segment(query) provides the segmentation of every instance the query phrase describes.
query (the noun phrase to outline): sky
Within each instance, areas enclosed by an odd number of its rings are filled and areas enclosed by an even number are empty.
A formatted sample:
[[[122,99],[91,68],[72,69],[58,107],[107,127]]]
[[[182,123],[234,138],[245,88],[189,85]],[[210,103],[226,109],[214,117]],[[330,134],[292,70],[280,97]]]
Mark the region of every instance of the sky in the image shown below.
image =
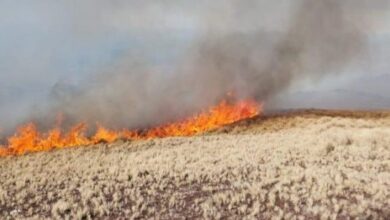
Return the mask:
[[[10,120],[22,120],[25,113],[35,106],[47,105],[46,100],[55,85],[60,82],[77,83],[84,80],[106,68],[115,65],[116,61],[130,52],[135,59],[145,59],[159,68],[172,68],[181,56],[204,31],[209,31],[221,33],[234,30],[240,31],[261,30],[272,34],[284,31],[289,20],[291,11],[296,1],[288,0],[271,4],[264,0],[255,2],[259,10],[254,12],[259,21],[254,27],[252,22],[236,19],[237,13],[247,13],[244,7],[242,11],[236,11],[228,1],[217,0],[211,2],[206,0],[194,1],[185,0],[181,1],[119,0],[108,1],[98,0],[87,0],[83,1],[69,0],[50,1],[46,0],[0,0],[0,122],[5,124]],[[390,39],[390,9],[388,0],[345,0],[345,4],[350,6],[346,8],[352,11],[349,18],[367,36],[369,49],[363,58],[346,68],[344,74],[326,78],[318,82],[302,82],[292,86],[283,96],[294,97],[305,92],[344,90],[362,88],[363,92],[390,98],[390,91],[380,87],[371,86],[364,90],[366,83],[386,85],[383,81],[390,78],[382,75],[389,75]],[[205,27],[204,23],[216,14],[225,16],[213,18],[214,22]],[[305,103],[304,107],[316,107],[316,103]]]

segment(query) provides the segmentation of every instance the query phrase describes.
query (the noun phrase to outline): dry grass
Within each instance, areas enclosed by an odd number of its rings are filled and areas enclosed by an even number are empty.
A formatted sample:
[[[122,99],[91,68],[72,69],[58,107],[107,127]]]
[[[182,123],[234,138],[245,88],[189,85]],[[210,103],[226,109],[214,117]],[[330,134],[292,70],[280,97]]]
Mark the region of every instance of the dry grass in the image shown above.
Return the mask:
[[[120,142],[110,145],[101,144],[93,147],[62,150],[28,155],[15,158],[0,158],[0,215],[3,219],[24,218],[40,219],[45,218],[72,219],[117,218],[121,217],[134,219],[141,218],[173,219],[194,218],[217,219],[223,218],[234,219],[345,219],[349,217],[367,219],[390,219],[390,114],[383,112],[371,113],[359,112],[300,111],[273,115],[244,122],[201,136],[189,138],[171,138],[138,142]]]

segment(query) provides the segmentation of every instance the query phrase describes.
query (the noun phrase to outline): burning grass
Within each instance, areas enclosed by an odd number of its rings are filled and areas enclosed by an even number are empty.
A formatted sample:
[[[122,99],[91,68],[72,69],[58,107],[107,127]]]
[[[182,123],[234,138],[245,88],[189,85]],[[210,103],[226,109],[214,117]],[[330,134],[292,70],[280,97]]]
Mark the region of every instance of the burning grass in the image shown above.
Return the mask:
[[[60,124],[51,130],[43,133],[39,132],[34,123],[27,124],[19,128],[16,134],[9,138],[7,146],[3,147],[0,146],[0,156],[15,155],[19,155],[31,152],[47,151],[52,149],[91,145],[101,142],[111,143],[119,139],[143,140],[148,139],[168,137],[187,136],[192,136],[204,132],[241,120],[256,116],[260,113],[261,105],[251,100],[245,100],[235,103],[231,103],[224,101],[204,112],[179,122],[171,123],[142,131],[125,129],[121,131],[110,130],[99,124],[97,126],[95,134],[89,137],[85,135],[88,126],[84,123],[77,124],[67,132],[63,132]]]
[[[0,158],[0,215],[6,219],[43,218],[73,219],[144,218],[177,219],[185,218],[216,219],[224,218],[239,219],[350,219],[390,219],[390,205],[390,114],[365,113],[360,116],[345,114],[309,111],[256,118],[238,123],[227,129],[193,137],[179,137],[129,142],[102,143],[90,148],[79,148],[59,150],[48,153],[44,152],[17,157]]]

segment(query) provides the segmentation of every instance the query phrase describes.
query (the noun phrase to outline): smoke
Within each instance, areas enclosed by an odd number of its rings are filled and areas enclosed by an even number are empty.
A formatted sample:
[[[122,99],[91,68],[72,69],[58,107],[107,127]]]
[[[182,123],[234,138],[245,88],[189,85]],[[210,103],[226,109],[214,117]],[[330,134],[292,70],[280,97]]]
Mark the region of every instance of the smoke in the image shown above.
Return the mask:
[[[277,6],[267,1],[243,0],[219,1],[209,3],[206,12],[197,12],[198,18],[193,17],[186,22],[196,26],[195,41],[167,68],[159,69],[149,60],[148,56],[132,51],[121,54],[116,60],[75,84],[59,82],[52,88],[48,107],[41,107],[32,117],[43,125],[51,124],[57,113],[61,112],[69,124],[76,122],[84,121],[92,124],[98,122],[110,127],[145,127],[181,118],[214,104],[224,98],[228,92],[233,92],[237,98],[253,98],[261,102],[272,101],[273,97],[287,89],[293,84],[302,80],[318,80],[328,74],[338,74],[346,66],[363,54],[366,48],[365,37],[349,18],[351,4],[336,0],[305,0],[290,2],[281,8],[278,16],[267,15],[269,9]],[[86,39],[101,29],[97,26],[85,25],[82,23],[106,22],[103,16],[82,17],[79,12],[76,20],[81,22],[72,27]],[[147,15],[153,17],[156,12],[169,12],[169,8],[181,8],[176,5],[161,6],[133,1],[147,10]],[[160,24],[151,18],[145,20],[147,26],[166,27],[167,23]],[[122,5],[116,2],[114,7],[107,7],[115,11],[120,10]],[[272,31],[266,30],[270,24],[278,26]],[[138,23],[131,25],[140,28]],[[117,28],[113,28],[109,31],[119,30]]]
[[[244,96],[255,97],[259,100],[266,101],[288,88],[294,82],[306,79],[317,80],[327,74],[333,74],[340,73],[343,68],[363,54],[366,48],[364,35],[348,21],[347,5],[337,0],[327,0],[315,1],[305,0],[300,3],[290,19],[286,32],[276,39],[265,39],[266,34],[256,29],[249,32],[220,35],[216,32],[205,38],[204,42],[200,46],[200,51],[196,71],[200,73],[193,80],[203,87],[202,91],[209,92],[207,88],[224,88],[220,91],[233,90]],[[252,21],[257,22],[257,13],[245,13],[257,7],[255,1],[238,1],[233,7],[242,13],[244,17],[236,16],[237,20]],[[255,22],[251,27],[256,27]]]

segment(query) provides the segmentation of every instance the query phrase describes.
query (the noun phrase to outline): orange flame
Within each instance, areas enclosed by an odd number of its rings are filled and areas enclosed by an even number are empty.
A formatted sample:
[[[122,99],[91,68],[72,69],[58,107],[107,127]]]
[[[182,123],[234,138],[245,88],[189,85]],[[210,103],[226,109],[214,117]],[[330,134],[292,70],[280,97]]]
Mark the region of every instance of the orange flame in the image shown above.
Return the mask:
[[[53,149],[80,146],[92,145],[103,141],[111,143],[121,138],[125,139],[138,140],[178,136],[190,136],[214,129],[240,120],[256,116],[261,112],[261,105],[251,100],[245,100],[233,104],[223,101],[209,110],[179,122],[172,123],[149,129],[142,132],[135,130],[126,130],[118,131],[110,130],[97,123],[95,134],[89,137],[85,135],[88,126],[84,123],[77,124],[67,132],[63,132],[59,123],[51,130],[45,133],[39,132],[34,123],[29,123],[19,128],[15,134],[9,138],[6,146],[0,146],[0,156],[15,155],[20,155],[31,152],[47,151]]]

